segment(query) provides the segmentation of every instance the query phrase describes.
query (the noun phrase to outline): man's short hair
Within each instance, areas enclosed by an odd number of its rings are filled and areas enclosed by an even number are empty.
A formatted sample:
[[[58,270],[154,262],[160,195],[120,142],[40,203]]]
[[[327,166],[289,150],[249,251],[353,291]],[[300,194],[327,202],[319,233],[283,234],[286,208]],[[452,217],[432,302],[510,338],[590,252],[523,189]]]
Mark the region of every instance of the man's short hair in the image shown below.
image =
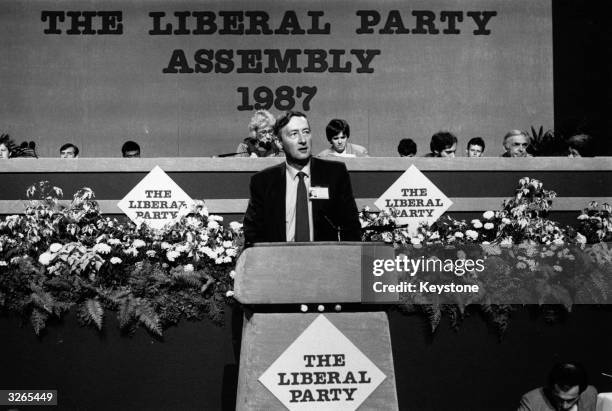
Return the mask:
[[[405,138],[400,140],[399,144],[397,149],[399,154],[402,156],[416,155],[417,151],[417,146],[415,142],[411,139],[409,138]]]
[[[559,363],[554,366],[551,371],[548,378],[548,388],[552,390],[556,384],[561,390],[565,391],[574,386],[579,386],[580,394],[588,387],[588,378],[585,369],[580,364],[571,362],[566,362],[562,363]]]
[[[288,111],[280,116],[276,121],[273,128],[274,134],[277,138],[281,139],[280,131],[288,124],[293,117],[302,117],[307,119],[307,117],[304,113],[296,111]]]
[[[331,143],[332,138],[339,134],[339,133],[343,132],[348,139],[350,136],[350,127],[347,121],[342,119],[332,119],[325,128],[327,140]]]
[[[477,145],[481,147],[482,147],[483,153],[485,149],[485,143],[482,137],[474,137],[469,140],[466,147],[468,150],[471,145]]]
[[[75,145],[71,143],[65,143],[67,144],[62,145],[59,150],[61,154],[61,152],[72,147],[73,149],[74,147],[74,154],[76,157],[79,153],[79,148]]]
[[[511,130],[504,136],[503,140],[503,144],[505,148],[506,141],[510,138],[516,136],[523,136],[527,138],[529,144],[530,142],[531,144],[531,137],[526,132],[519,130]]]
[[[132,141],[126,141],[121,148],[122,154],[124,157],[128,151],[136,151],[140,152],[140,147],[136,142]]]
[[[439,153],[446,149],[451,147],[457,143],[457,137],[451,133],[446,131],[441,131],[434,134],[431,138],[430,144],[430,148],[431,152],[437,152]]]

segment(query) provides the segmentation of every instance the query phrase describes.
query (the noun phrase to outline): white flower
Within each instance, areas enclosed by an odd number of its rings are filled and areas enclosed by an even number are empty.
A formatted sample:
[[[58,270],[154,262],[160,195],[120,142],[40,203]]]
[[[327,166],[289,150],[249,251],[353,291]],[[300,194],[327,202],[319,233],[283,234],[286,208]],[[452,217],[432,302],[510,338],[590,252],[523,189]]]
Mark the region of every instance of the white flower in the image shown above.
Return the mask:
[[[512,245],[512,238],[510,237],[505,237],[500,243],[500,245],[504,246],[508,246]]]
[[[8,265],[6,261],[2,260],[0,260],[0,266],[6,266]]]
[[[205,207],[201,206],[203,207],[199,210],[199,214],[202,216],[208,216],[209,214],[207,207]]]
[[[559,238],[557,238],[553,240],[552,243],[556,245],[560,245],[564,244],[564,243],[563,239]]]
[[[528,266],[523,262],[521,261],[516,264],[516,268],[520,269],[524,269]]]
[[[135,239],[133,242],[132,247],[137,248],[135,249],[141,248],[145,246],[146,246],[146,242],[140,239]]]
[[[224,263],[224,259],[220,257],[219,257],[215,259],[215,263],[219,265],[219,264],[223,264]]]
[[[232,290],[226,292],[226,297],[233,297],[234,295],[234,291],[230,291]]]
[[[235,257],[237,254],[237,252],[235,248],[231,248],[226,250],[226,255],[231,257]]]
[[[174,250],[168,250],[166,254],[167,259],[172,262],[181,255],[180,254],[180,253]]]
[[[242,229],[242,224],[235,221],[231,221],[229,225],[230,229],[236,232]]]
[[[580,244],[586,244],[586,237],[583,235],[579,233],[577,233],[576,240],[577,243]]]
[[[223,221],[223,217],[218,215],[210,215],[209,218],[209,222],[210,220],[215,221],[221,222]]]
[[[510,224],[511,222],[511,220],[505,217],[503,218],[501,219],[503,220],[501,220],[503,224]]]
[[[226,263],[230,263],[232,262],[232,258],[228,256],[227,256],[223,258],[223,262]]]
[[[112,245],[116,245],[121,244],[121,240],[114,238],[112,238],[107,241],[107,242]]]
[[[194,268],[192,264],[185,264],[183,268],[185,272],[193,272],[194,270]]]
[[[472,240],[476,240],[478,237],[478,232],[477,232],[473,230],[466,230],[466,232],[465,233],[468,238]]]
[[[207,256],[212,259],[216,259],[217,257],[217,253],[211,249],[212,248],[205,246],[207,247],[201,247],[200,246],[199,251]]]
[[[494,224],[489,222],[484,224],[484,228],[487,230],[490,230],[494,228]]]
[[[156,251],[154,250],[147,250],[146,253],[147,256],[152,258],[156,256]]]
[[[170,244],[167,242],[163,242],[160,244],[160,248],[163,250],[171,248],[171,244]]]
[[[584,220],[589,219],[589,216],[585,214],[582,214],[578,216],[577,219],[580,220]]]
[[[49,249],[52,253],[56,253],[62,249],[62,245],[58,243],[55,243],[51,244]]]
[[[471,221],[474,228],[478,229],[482,227],[483,226],[480,220],[476,219],[475,219]]]
[[[230,241],[223,241],[222,246],[227,249],[232,247],[233,245],[234,244]]]
[[[124,253],[129,255],[136,256],[138,255],[138,251],[137,249],[133,247],[129,247],[129,248],[123,250]]]
[[[410,240],[411,244],[416,245],[422,244],[421,243],[421,239],[418,237],[414,237],[410,238]]]
[[[98,243],[93,246],[93,251],[98,253],[99,254],[107,254],[111,252],[111,248],[108,244],[102,243]]]
[[[236,275],[236,274],[235,270],[231,270],[229,274],[230,278],[234,279]]]
[[[562,272],[563,270],[563,268],[561,266],[557,265],[553,265],[553,269],[558,272]]]
[[[463,238],[464,236],[464,234],[460,232],[457,232],[453,235],[457,238]]]
[[[211,230],[215,230],[219,228],[219,224],[214,220],[210,220],[208,223],[207,228]]]
[[[112,257],[110,260],[111,264],[120,264],[122,261],[122,259],[118,257]]]
[[[485,211],[487,212],[483,213],[483,218],[488,220],[494,217],[495,213],[492,211]]]

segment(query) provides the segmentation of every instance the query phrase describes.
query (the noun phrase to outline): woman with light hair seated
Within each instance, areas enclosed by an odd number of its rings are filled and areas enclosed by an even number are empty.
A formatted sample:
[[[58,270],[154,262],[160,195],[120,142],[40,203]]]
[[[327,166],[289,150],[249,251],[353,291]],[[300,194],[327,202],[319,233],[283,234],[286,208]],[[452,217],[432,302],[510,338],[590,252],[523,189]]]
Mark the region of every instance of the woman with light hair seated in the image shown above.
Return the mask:
[[[249,137],[245,138],[237,147],[236,152],[236,157],[269,157],[284,156],[273,132],[273,127],[276,121],[274,116],[268,110],[258,110],[253,115],[248,125]]]

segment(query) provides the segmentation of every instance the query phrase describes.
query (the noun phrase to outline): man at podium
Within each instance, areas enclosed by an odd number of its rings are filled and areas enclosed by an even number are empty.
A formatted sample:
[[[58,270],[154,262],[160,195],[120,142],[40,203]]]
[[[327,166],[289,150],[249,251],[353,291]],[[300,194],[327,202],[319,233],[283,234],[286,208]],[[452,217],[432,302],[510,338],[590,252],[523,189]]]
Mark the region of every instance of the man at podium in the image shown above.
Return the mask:
[[[259,242],[312,241],[360,241],[360,226],[357,209],[353,195],[349,175],[344,163],[313,158],[311,152],[311,130],[305,114],[299,112],[289,111],[277,119],[274,128],[274,133],[281,142],[286,155],[286,161],[258,172],[250,180],[250,199],[244,219],[245,240],[247,244]]]

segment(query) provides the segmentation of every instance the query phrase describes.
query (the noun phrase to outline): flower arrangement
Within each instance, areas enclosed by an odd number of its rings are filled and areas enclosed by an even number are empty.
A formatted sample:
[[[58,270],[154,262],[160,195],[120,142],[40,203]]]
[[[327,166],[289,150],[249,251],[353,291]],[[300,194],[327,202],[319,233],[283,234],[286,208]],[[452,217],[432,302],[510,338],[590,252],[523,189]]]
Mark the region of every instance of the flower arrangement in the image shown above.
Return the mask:
[[[68,207],[61,205],[62,190],[43,181],[28,188],[25,214],[5,217],[0,223],[0,310],[16,313],[29,320],[38,335],[49,321],[74,308],[81,323],[102,329],[105,316],[115,312],[122,330],[130,332],[141,326],[156,335],[162,335],[163,329],[182,320],[207,318],[221,324],[224,305],[232,302],[233,266],[243,247],[242,225],[234,221],[224,226],[222,217],[209,214],[202,201],[197,201],[193,207],[180,209],[177,221],[161,230],[101,216],[93,190],[86,188],[79,189]],[[611,206],[592,203],[578,216],[579,228],[565,227],[546,218],[556,193],[544,189],[541,182],[526,177],[521,180],[513,198],[504,202],[499,210],[484,212],[481,217],[467,221],[444,217],[429,227],[423,225],[413,234],[388,212],[375,212],[365,207],[360,213],[363,241],[381,241],[393,245],[397,250],[428,245],[472,247],[478,255],[485,255],[495,268],[495,275],[485,281],[472,271],[463,277],[474,284],[488,285],[509,294],[525,292],[516,285],[528,282],[530,291],[535,292],[547,318],[552,319],[562,306],[568,311],[575,302],[612,298],[612,277],[612,249],[604,242],[612,239]],[[445,314],[456,327],[465,318],[467,306],[473,306],[503,334],[514,306],[510,304],[494,304],[483,298],[459,298],[451,303],[405,301],[399,307],[405,311],[425,313],[434,331]]]
[[[205,316],[216,322],[222,322],[223,307],[228,301],[226,294],[231,288],[231,272],[242,245],[242,225],[233,221],[226,229],[221,223],[222,217],[209,214],[202,201],[196,202],[194,207],[180,209],[178,221],[162,230],[153,230],[100,215],[93,191],[85,187],[78,191],[69,207],[60,206],[62,191],[45,181],[28,188],[25,214],[6,217],[0,224],[0,308],[28,317],[36,333],[40,334],[51,317],[59,317],[70,308],[76,306],[79,319],[84,323],[102,329],[104,315],[115,310],[121,327],[129,332],[141,325],[154,334],[161,335],[164,328],[183,319],[199,319]]]
[[[461,246],[463,251],[470,250],[478,256],[484,256],[494,269],[495,275],[487,278],[480,278],[473,271],[465,276],[463,280],[503,292],[506,300],[525,301],[536,301],[541,305],[548,320],[554,320],[559,312],[560,306],[569,311],[574,303],[586,303],[590,301],[609,301],[608,291],[612,290],[612,249],[603,242],[612,240],[612,218],[610,205],[591,203],[578,218],[579,229],[563,226],[547,217],[557,193],[544,189],[540,181],[526,177],[521,179],[513,197],[503,202],[501,209],[484,212],[481,217],[468,222],[445,216],[430,226],[421,225],[413,236],[407,227],[398,225],[392,214],[385,212],[378,214],[364,209],[361,214],[365,240],[383,241],[394,245],[396,249],[410,245],[427,245],[429,251],[435,255],[435,245],[446,247]],[[464,318],[466,306],[474,304],[501,334],[507,327],[510,314],[514,308],[512,304],[491,304],[492,299],[472,298],[459,298],[451,304],[427,300],[413,294],[404,301],[406,312],[421,311],[429,319],[432,330],[436,328],[444,314],[449,316],[454,327]]]

